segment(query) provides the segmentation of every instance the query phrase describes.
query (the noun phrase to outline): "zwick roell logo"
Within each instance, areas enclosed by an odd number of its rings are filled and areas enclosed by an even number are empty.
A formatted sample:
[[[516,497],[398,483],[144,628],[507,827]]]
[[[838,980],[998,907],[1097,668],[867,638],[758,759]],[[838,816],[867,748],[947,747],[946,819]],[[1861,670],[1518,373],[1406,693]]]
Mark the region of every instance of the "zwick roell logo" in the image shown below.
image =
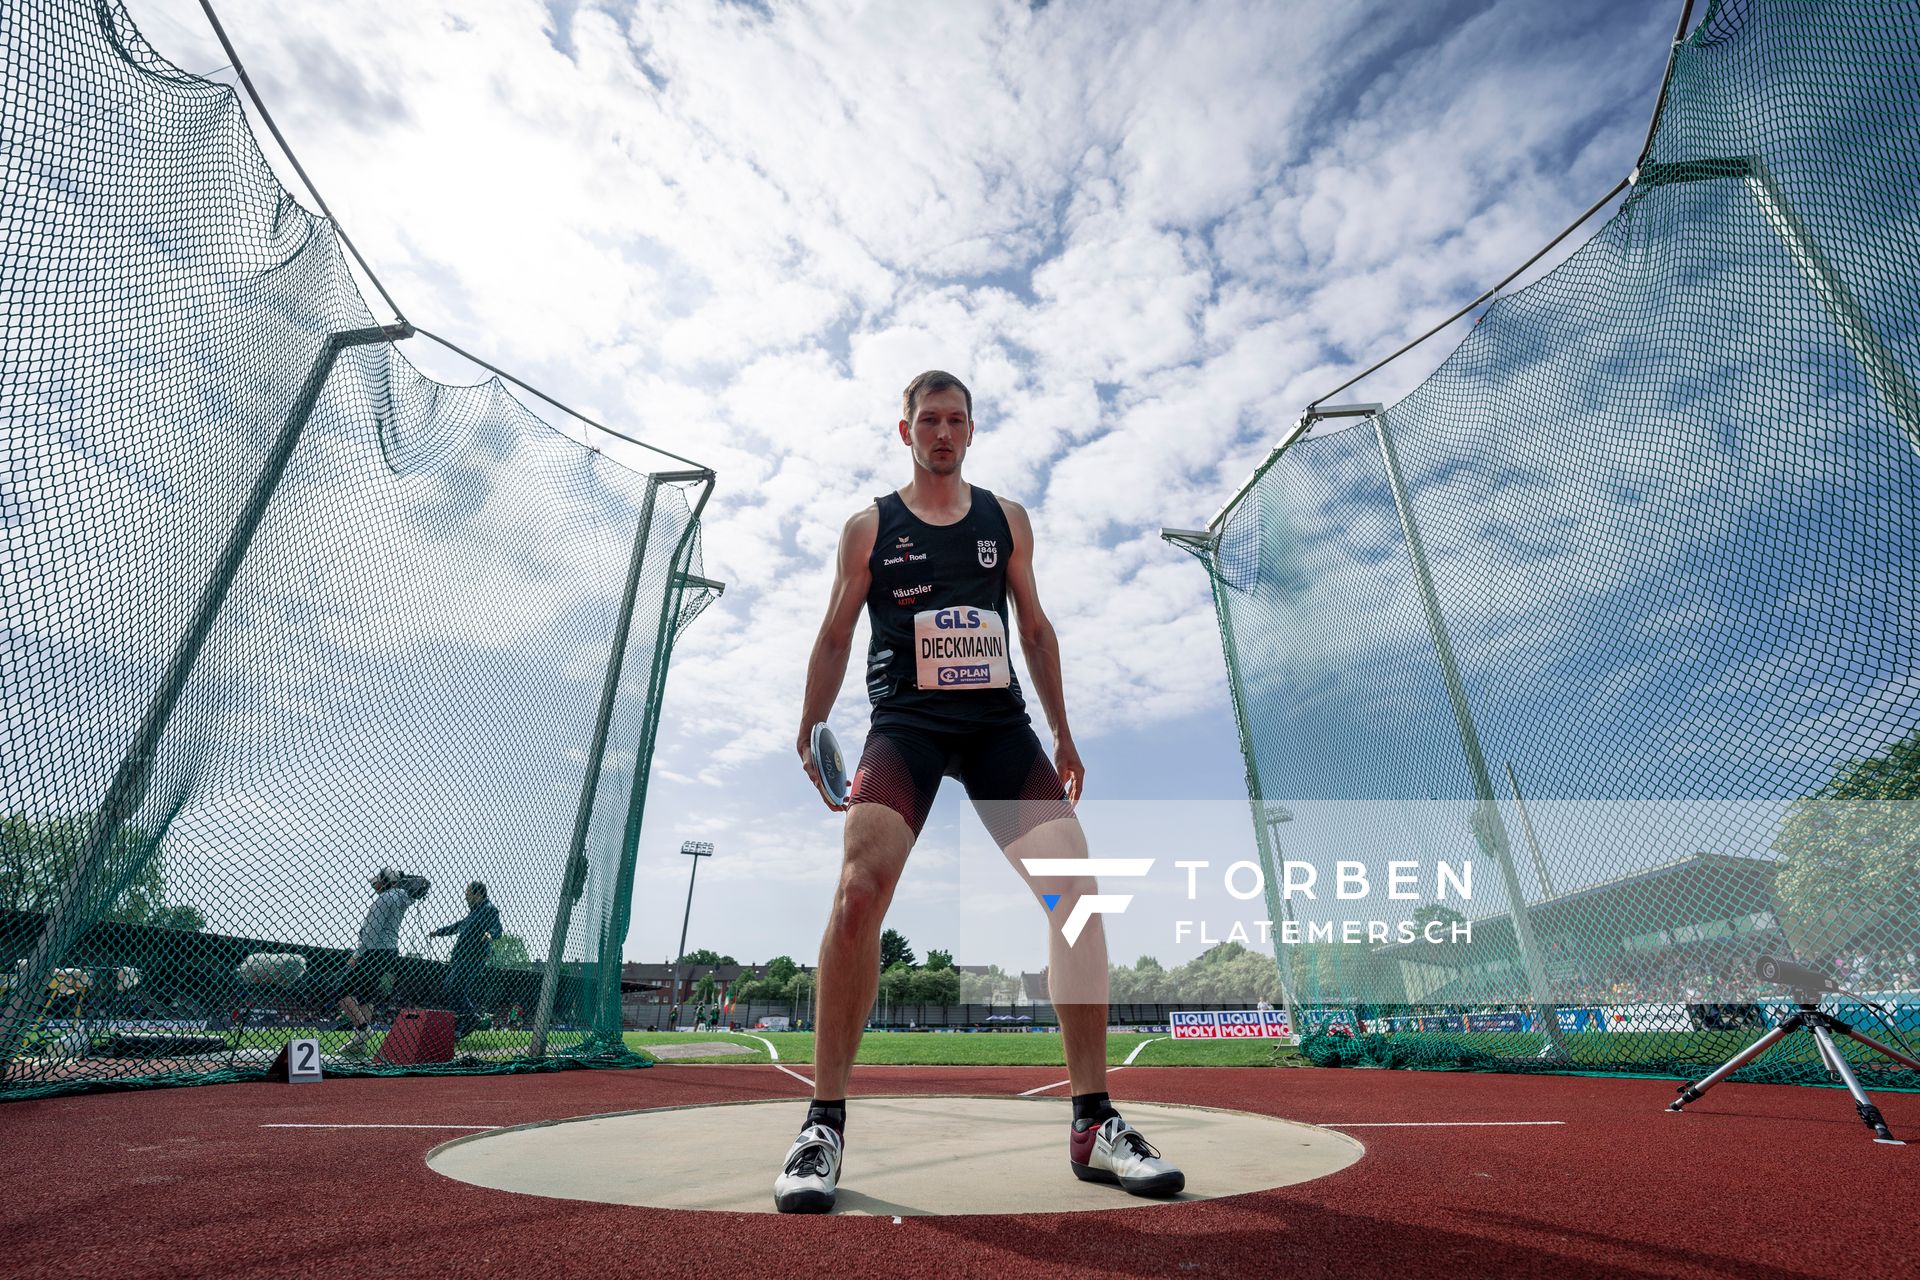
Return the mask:
[[[1145,877],[1150,871],[1155,859],[1091,858],[1024,858],[1020,861],[1029,875],[1038,878],[1065,877]],[[1132,894],[1085,894],[1075,900],[1062,926],[1062,933],[1069,945],[1075,944],[1091,917],[1097,914],[1121,914],[1131,902]],[[1058,907],[1061,895],[1049,893],[1042,898],[1050,914]]]

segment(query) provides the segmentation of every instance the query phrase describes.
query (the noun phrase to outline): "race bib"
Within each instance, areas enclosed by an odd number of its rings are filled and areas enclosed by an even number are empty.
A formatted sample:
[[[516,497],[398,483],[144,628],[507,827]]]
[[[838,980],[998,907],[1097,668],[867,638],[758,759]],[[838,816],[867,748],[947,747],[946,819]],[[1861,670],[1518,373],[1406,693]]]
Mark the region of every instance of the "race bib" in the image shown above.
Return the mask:
[[[966,607],[923,611],[914,616],[917,687],[922,690],[956,690],[1010,687],[1010,660],[1003,620],[994,610]]]

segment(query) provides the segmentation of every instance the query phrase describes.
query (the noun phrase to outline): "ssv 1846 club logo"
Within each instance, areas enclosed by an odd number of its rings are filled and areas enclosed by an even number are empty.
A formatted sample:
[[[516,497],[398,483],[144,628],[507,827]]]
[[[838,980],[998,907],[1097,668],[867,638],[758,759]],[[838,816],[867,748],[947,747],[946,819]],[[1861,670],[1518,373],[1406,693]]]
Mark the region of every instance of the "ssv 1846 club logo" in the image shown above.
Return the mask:
[[[1021,861],[1028,874],[1037,878],[1056,877],[1144,877],[1150,872],[1154,859],[1096,858],[1026,858]],[[1077,942],[1088,921],[1096,914],[1121,914],[1133,900],[1130,894],[1094,894],[1082,895],[1073,904],[1062,926],[1062,933],[1070,946]],[[1061,896],[1057,894],[1047,894],[1042,897],[1050,914],[1057,908]]]
[[[997,565],[998,555],[998,544],[996,540],[977,540],[977,551],[978,561],[981,567],[990,569]]]

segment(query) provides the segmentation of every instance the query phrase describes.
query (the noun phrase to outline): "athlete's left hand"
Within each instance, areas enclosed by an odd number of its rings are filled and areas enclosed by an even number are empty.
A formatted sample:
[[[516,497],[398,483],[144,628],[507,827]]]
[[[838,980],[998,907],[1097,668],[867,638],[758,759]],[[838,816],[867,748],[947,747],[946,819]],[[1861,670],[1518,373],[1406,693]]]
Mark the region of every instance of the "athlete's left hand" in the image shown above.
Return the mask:
[[[1055,758],[1056,771],[1061,778],[1069,803],[1077,805],[1084,783],[1085,767],[1071,738],[1062,736],[1056,739]]]

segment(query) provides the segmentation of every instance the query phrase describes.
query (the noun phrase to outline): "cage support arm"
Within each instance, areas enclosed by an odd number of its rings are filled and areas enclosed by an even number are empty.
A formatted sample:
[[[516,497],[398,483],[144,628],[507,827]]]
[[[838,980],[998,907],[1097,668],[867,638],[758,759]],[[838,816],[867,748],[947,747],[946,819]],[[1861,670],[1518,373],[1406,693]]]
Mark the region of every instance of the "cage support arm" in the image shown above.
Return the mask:
[[[38,939],[17,972],[0,1015],[0,1069],[10,1072],[24,1039],[29,1021],[57,962],[90,921],[87,903],[96,891],[101,869],[122,826],[137,812],[149,788],[158,746],[270,503],[273,498],[340,353],[348,348],[404,339],[412,335],[411,327],[404,323],[332,333],[325,340],[243,508],[133,738],[89,824],[87,835]]]

